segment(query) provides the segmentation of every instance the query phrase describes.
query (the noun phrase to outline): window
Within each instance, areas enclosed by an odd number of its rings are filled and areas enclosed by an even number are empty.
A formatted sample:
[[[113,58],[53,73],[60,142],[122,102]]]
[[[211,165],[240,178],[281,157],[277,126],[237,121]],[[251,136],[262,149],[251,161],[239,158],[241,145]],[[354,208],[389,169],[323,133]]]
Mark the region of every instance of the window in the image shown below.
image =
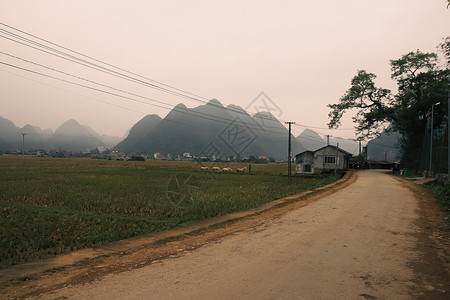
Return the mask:
[[[311,169],[311,165],[304,165],[304,170],[302,171],[307,172],[311,173],[312,172]]]
[[[334,156],[326,156],[325,155],[324,160],[325,163],[334,164],[336,163],[336,157]]]

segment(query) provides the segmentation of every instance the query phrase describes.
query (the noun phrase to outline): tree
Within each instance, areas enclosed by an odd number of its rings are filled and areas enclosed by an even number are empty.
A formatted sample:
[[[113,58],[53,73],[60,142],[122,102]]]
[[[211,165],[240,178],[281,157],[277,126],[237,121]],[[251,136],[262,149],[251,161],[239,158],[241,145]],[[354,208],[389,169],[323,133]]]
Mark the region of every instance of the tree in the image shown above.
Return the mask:
[[[389,104],[392,100],[391,91],[387,89],[377,88],[374,82],[376,75],[372,73],[368,73],[364,70],[358,70],[358,74],[351,80],[351,88],[341,98],[339,103],[327,105],[333,110],[328,115],[330,119],[329,128],[335,129],[342,125],[340,121],[343,115],[349,110],[356,109],[358,114],[352,120],[359,125],[355,127],[355,132],[358,136],[358,140],[362,140],[378,136],[384,130],[388,120],[388,116]]]
[[[446,60],[447,68],[450,67],[450,37],[446,37],[441,44],[438,45],[438,49],[442,52]],[[450,4],[450,0],[449,1],[449,6]]]
[[[395,97],[391,110],[391,119],[395,130],[399,131],[403,136],[401,143],[404,164],[412,168],[418,168],[420,160],[420,146],[424,143],[423,139],[427,129],[430,114],[431,107],[437,103],[446,103],[447,93],[449,85],[449,69],[436,69],[437,63],[437,55],[434,53],[423,53],[418,51],[414,53],[408,53],[398,60],[391,60],[392,79],[396,80],[398,85],[398,93]],[[443,123],[447,105],[439,105],[434,112],[434,123],[431,128],[435,128]]]
[[[424,53],[418,50],[404,55],[399,59],[390,61],[392,74],[391,78],[398,83],[398,92],[395,96],[388,90],[375,87],[374,81],[375,75],[362,70],[352,79],[350,88],[338,102],[340,103],[327,105],[332,109],[329,115],[330,121],[328,125],[332,128],[339,128],[340,120],[345,112],[352,109],[357,111],[356,117],[352,119],[356,123],[355,132],[360,140],[377,137],[389,126],[390,130],[397,131],[402,134],[401,147],[403,156],[402,162],[409,167],[417,168],[420,160],[420,151],[424,135],[427,129],[428,115],[432,105],[440,102],[446,103],[450,75],[449,68],[441,69],[437,68],[437,53]],[[446,112],[447,105],[439,105],[434,112],[434,128],[443,122]]]

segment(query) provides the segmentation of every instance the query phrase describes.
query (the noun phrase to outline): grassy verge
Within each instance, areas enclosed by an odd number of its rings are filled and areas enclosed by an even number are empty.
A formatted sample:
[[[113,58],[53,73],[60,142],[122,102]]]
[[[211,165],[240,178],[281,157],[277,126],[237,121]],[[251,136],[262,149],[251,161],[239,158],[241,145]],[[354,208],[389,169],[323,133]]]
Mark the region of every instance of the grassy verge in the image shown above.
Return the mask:
[[[438,200],[442,208],[442,209],[446,214],[446,222],[450,227],[450,183],[438,183],[432,182],[434,183],[427,184],[426,187]]]
[[[287,181],[287,177],[281,174],[285,173],[286,165],[278,164],[252,165],[252,174],[216,174],[200,171],[197,162],[163,162],[159,161],[131,162],[104,161],[84,159],[49,159],[27,158],[23,163],[20,159],[0,156],[0,267],[46,257],[149,233],[165,230],[176,226],[255,207],[283,197],[319,187],[337,180],[339,176],[333,175],[294,177],[290,185]],[[238,164],[228,164],[230,168],[243,167]]]

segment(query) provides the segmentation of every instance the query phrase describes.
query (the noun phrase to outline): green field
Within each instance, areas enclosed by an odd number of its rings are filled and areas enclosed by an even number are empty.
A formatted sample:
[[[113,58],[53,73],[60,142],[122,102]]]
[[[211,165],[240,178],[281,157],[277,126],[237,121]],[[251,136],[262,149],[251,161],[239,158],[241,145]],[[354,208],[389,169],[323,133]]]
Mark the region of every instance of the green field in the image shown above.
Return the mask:
[[[338,175],[294,177],[290,185],[287,180],[287,164],[252,164],[252,174],[215,174],[209,171],[201,171],[198,162],[149,161],[141,162],[77,159],[43,158],[0,156],[0,267],[32,260],[158,231],[237,211],[249,209],[271,201],[330,183],[338,179]],[[234,170],[247,164],[221,164],[221,167],[228,166]]]

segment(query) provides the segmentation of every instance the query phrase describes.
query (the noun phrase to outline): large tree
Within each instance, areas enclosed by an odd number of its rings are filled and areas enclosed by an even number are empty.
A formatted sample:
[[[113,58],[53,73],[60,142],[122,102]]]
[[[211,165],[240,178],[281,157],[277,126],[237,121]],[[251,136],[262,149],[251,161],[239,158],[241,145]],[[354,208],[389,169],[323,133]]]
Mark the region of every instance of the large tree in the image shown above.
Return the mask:
[[[394,96],[390,90],[376,87],[374,81],[376,76],[363,70],[358,71],[357,75],[352,79],[350,88],[340,99],[338,103],[328,105],[331,110],[329,114],[330,121],[328,125],[332,128],[338,128],[342,117],[347,111],[356,110],[356,115],[353,119],[356,124],[355,132],[360,140],[368,139],[379,136],[387,127],[402,134],[401,148],[403,155],[403,163],[409,167],[417,168],[420,160],[420,151],[427,127],[428,117],[432,105],[434,104],[434,129],[443,123],[447,110],[447,94],[449,90],[450,72],[448,66],[444,68],[437,68],[437,53],[424,53],[418,50],[404,55],[399,59],[390,61],[392,77],[398,83],[398,93]],[[435,105],[440,102],[444,105]]]
[[[357,125],[355,128],[355,132],[360,140],[376,137],[384,130],[388,120],[389,108],[392,101],[391,91],[387,89],[377,88],[374,82],[376,75],[372,73],[369,73],[364,70],[358,70],[358,74],[352,78],[350,89],[343,95],[338,103],[328,105],[332,110],[329,114],[330,121],[328,126],[334,129],[338,128],[341,124],[340,120],[347,111],[352,110],[356,110],[356,116],[352,119]]]
[[[438,45],[438,49],[442,52],[445,58],[446,62],[447,68],[450,67],[450,37],[446,37],[441,44]],[[450,0],[449,1],[450,3]]]

